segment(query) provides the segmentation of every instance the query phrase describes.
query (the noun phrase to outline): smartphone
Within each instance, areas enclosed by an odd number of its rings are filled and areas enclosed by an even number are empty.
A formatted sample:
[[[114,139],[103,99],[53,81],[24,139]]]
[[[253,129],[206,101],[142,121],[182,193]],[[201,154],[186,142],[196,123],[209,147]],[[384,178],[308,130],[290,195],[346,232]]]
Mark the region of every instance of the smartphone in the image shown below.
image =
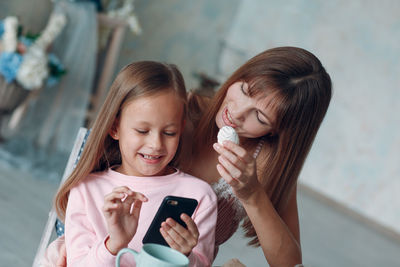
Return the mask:
[[[143,239],[143,244],[148,243],[154,243],[169,246],[160,233],[161,223],[165,221],[167,218],[171,218],[184,227],[187,228],[186,224],[180,219],[181,214],[184,213],[191,217],[198,204],[196,199],[182,197],[172,196],[166,196],[163,200],[158,210]]]

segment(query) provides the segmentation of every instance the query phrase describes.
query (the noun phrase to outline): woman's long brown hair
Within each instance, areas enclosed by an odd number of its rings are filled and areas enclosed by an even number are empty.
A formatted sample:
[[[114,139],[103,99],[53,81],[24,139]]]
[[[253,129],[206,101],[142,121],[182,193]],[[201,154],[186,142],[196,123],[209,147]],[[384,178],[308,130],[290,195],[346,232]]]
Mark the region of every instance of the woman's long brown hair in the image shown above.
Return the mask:
[[[259,139],[263,139],[265,143],[257,159],[257,172],[260,182],[278,213],[281,214],[286,207],[289,196],[296,184],[303,165],[328,108],[331,97],[331,79],[319,60],[311,53],[303,49],[294,47],[279,47],[268,50],[257,55],[248,61],[230,76],[213,98],[212,102],[201,118],[194,135],[194,153],[199,153],[204,146],[210,146],[215,142],[218,128],[215,122],[215,117],[223,102],[228,88],[237,81],[244,81],[249,83],[249,95],[273,95],[273,101],[272,105],[277,114],[274,132],[255,140],[248,140],[244,145],[250,150],[255,148]],[[259,242],[254,228],[248,217],[244,221],[243,226],[247,236],[252,238],[249,244],[258,246]]]
[[[55,197],[55,205],[57,213],[60,219],[64,221],[68,198],[70,190],[89,175],[92,172],[102,171],[114,165],[121,163],[121,159],[118,142],[110,137],[110,133],[122,110],[129,102],[143,96],[149,96],[171,91],[172,89],[182,101],[186,111],[186,89],[182,75],[175,65],[162,63],[151,61],[143,61],[130,64],[123,68],[117,76],[111,87],[106,99],[94,123],[78,164],[69,177],[60,188]]]

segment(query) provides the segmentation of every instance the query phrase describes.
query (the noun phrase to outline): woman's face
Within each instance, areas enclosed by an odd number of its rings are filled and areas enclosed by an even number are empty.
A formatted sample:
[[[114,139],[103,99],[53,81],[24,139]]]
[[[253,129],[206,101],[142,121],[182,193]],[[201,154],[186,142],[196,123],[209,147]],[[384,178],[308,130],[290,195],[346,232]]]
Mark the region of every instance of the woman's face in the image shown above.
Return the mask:
[[[216,116],[215,120],[218,128],[225,126],[230,126],[234,128],[240,137],[253,138],[257,138],[273,132],[273,127],[276,117],[275,112],[270,104],[274,97],[271,95],[266,96],[262,94],[250,97],[248,93],[249,86],[246,82],[240,81],[232,84],[228,89],[224,100]]]

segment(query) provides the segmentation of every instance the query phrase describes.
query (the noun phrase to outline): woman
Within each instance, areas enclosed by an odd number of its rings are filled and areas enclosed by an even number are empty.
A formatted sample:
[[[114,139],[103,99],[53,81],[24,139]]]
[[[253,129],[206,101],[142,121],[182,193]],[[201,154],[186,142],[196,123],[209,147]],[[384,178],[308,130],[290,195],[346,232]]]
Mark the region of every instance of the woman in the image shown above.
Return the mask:
[[[270,266],[292,266],[301,263],[300,233],[296,198],[297,194],[297,180],[308,153],[329,105],[331,97],[331,80],[321,63],[313,54],[303,49],[294,47],[279,47],[264,51],[252,58],[231,75],[212,99],[207,99],[194,94],[190,96],[189,112],[190,116],[186,134],[186,141],[183,146],[182,157],[179,167],[184,171],[206,181],[212,185],[218,197],[218,216],[216,230],[216,247],[229,239],[237,229],[240,221],[244,219],[243,227],[247,237],[252,238],[248,244],[261,247]],[[226,141],[223,146],[215,143],[218,129],[226,125],[234,127],[240,138],[240,146]]]
[[[192,106],[205,111],[197,122],[193,115],[195,127],[191,162],[183,164],[182,168],[187,172],[211,183],[219,199],[216,232],[216,247],[226,241],[236,230],[240,220],[244,219],[243,227],[247,237],[252,238],[249,244],[261,247],[270,266],[293,266],[301,262],[301,256],[298,215],[296,197],[296,186],[298,177],[317,132],[328,108],[331,97],[331,80],[321,63],[314,55],[304,49],[292,47],[281,47],[268,50],[252,58],[237,70],[221,87],[209,104],[192,96]],[[215,144],[218,129],[226,125],[234,127],[240,138],[240,146],[229,142],[223,146]]]

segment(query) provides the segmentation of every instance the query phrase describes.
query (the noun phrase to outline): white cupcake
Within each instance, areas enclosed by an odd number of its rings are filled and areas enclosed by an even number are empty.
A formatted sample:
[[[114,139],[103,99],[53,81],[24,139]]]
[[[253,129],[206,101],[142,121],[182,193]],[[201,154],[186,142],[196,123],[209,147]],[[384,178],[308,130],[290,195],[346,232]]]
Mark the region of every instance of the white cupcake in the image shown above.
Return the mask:
[[[227,140],[231,141],[236,144],[239,144],[239,138],[236,132],[233,127],[227,126],[223,126],[219,131],[217,136],[218,142],[218,143],[222,145],[223,143],[223,141]]]

